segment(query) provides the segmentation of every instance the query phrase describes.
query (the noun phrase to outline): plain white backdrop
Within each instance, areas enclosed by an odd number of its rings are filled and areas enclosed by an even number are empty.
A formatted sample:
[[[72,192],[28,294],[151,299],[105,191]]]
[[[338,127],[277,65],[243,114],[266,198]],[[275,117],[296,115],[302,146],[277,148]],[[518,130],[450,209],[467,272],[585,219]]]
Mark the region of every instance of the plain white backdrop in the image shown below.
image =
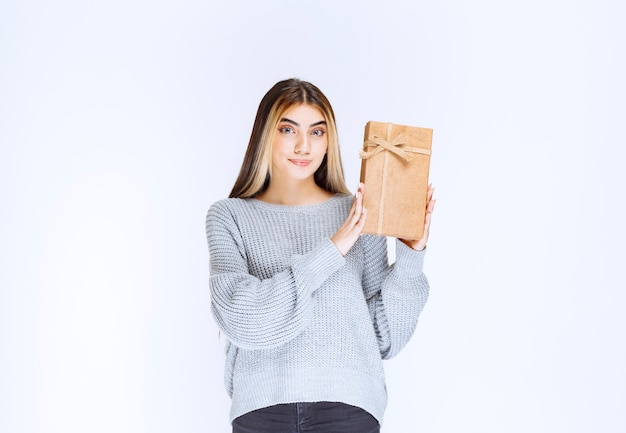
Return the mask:
[[[624,7],[617,1],[594,0],[460,1],[304,1],[95,0],[4,0],[0,4],[0,431],[5,433],[110,432],[121,433],[228,432],[229,401],[223,386],[223,344],[209,311],[208,262],[203,220],[210,204],[228,194],[239,168],[260,97],[278,80],[296,76],[319,85],[335,106],[348,184],[357,187],[363,128],[368,119],[434,128],[431,176],[438,197],[426,265],[432,293],[413,340],[400,355],[386,364],[390,400],[382,432],[588,432],[617,433],[626,431],[626,367],[624,161],[626,105]]]

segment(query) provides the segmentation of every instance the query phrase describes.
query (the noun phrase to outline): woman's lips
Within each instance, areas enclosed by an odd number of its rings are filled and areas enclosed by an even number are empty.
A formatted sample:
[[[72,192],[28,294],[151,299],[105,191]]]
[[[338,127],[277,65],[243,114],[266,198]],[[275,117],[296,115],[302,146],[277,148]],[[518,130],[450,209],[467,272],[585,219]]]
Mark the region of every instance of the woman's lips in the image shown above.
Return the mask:
[[[311,164],[311,160],[293,159],[289,159],[290,162],[295,165],[301,167],[306,167]]]

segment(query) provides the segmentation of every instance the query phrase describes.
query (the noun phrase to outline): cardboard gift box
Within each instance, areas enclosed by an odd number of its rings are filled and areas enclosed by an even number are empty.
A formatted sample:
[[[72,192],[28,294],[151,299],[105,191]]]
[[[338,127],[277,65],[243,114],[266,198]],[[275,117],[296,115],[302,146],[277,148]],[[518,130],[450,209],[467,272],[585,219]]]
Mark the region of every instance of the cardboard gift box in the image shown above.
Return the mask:
[[[361,168],[361,180],[365,185],[363,200],[368,213],[363,233],[415,240],[423,237],[432,141],[432,129],[371,121],[366,124],[363,149],[360,153],[362,159]]]

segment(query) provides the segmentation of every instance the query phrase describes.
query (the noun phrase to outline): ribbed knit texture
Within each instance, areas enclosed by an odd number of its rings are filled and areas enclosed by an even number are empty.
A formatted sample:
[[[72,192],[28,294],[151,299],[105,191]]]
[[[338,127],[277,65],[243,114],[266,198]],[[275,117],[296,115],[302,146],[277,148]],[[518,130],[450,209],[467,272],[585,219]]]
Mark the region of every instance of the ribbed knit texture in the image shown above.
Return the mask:
[[[254,199],[226,199],[216,202],[208,211],[206,226],[210,257],[210,285],[213,316],[226,339],[225,385],[232,399],[231,420],[252,410],[281,403],[327,401],[342,402],[365,409],[382,423],[387,398],[382,360],[396,355],[410,339],[428,295],[428,282],[422,271],[424,252],[416,252],[397,240],[395,265],[388,265],[386,238],[363,234],[344,258],[329,239],[347,219],[353,196],[337,195],[321,204],[302,206],[273,205]]]

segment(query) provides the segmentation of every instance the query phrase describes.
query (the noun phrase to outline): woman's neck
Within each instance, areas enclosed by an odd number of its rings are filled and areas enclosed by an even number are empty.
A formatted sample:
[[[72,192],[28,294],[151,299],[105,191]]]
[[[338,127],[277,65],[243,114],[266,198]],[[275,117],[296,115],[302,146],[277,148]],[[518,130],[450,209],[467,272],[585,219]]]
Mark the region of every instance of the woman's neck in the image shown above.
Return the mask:
[[[335,194],[325,190],[314,183],[291,183],[288,185],[277,185],[270,182],[268,188],[256,198],[267,203],[294,206],[316,204],[327,200]]]

